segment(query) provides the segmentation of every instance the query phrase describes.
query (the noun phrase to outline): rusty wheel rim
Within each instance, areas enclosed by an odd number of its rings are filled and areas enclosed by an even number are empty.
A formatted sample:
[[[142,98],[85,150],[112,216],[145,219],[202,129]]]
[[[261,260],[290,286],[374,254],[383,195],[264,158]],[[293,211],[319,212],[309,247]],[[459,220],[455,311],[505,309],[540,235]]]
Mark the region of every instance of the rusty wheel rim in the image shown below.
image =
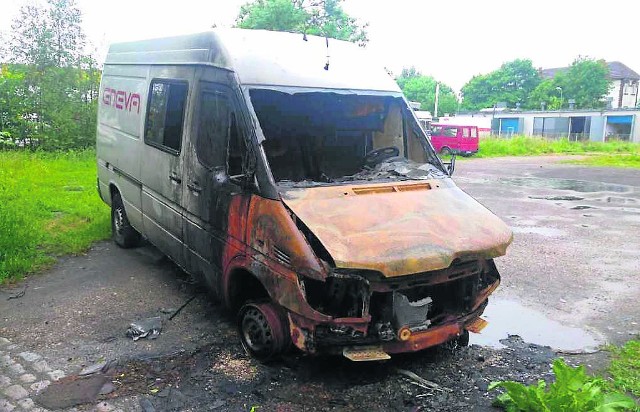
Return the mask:
[[[241,323],[241,330],[243,341],[247,350],[259,357],[267,356],[274,352],[274,341],[273,332],[265,315],[257,308],[252,306],[246,309],[243,315]]]

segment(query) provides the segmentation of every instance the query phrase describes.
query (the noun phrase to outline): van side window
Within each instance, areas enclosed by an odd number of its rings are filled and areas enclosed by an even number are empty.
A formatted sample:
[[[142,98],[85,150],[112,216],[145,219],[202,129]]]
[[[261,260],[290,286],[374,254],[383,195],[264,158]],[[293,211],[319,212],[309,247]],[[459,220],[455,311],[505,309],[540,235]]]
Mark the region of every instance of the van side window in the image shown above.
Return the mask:
[[[462,136],[465,138],[469,138],[470,136],[470,128],[464,127],[466,128],[462,128]]]
[[[453,127],[444,127],[442,131],[442,135],[445,137],[457,137],[457,128]]]
[[[476,138],[478,137],[477,134],[477,130],[474,126],[472,129],[471,127],[471,136],[472,138]]]
[[[243,161],[245,156],[246,148],[245,142],[238,125],[235,112],[231,114],[231,123],[229,143],[228,166],[228,173],[231,177],[243,174]]]
[[[200,106],[196,147],[197,157],[202,165],[210,169],[222,167],[226,165],[227,155],[227,147],[229,143],[230,130],[232,125],[232,116],[234,117],[229,100],[224,94],[205,91],[200,95]]]
[[[149,103],[145,131],[145,142],[151,145],[166,149],[172,152],[180,152],[188,86],[186,83],[161,80],[153,80],[151,84]]]

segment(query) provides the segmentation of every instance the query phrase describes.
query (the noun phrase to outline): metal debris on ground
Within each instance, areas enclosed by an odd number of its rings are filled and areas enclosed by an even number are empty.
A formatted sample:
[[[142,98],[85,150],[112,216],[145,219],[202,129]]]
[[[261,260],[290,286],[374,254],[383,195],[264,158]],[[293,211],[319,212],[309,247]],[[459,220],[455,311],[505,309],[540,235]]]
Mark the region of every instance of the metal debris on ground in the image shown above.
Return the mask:
[[[180,313],[181,310],[185,307],[192,301],[196,298],[197,295],[194,295],[191,297],[172,314],[169,318],[169,320],[171,320]]]
[[[452,392],[452,390],[448,388],[443,387],[434,382],[425,379],[421,377],[410,371],[404,369],[396,368],[396,373],[404,376],[412,380],[412,383],[424,388],[433,390],[441,392]]]
[[[107,366],[107,362],[103,361],[86,367],[81,370],[78,375],[81,376],[90,375],[95,373],[104,371],[105,367]]]
[[[135,341],[141,338],[157,339],[162,330],[162,318],[158,316],[156,317],[152,317],[131,323],[127,331],[126,332],[126,336],[131,338]]]
[[[15,294],[11,295],[7,298],[7,300],[16,299],[18,299],[24,296],[26,292],[26,290],[28,286],[25,286],[21,291]]]

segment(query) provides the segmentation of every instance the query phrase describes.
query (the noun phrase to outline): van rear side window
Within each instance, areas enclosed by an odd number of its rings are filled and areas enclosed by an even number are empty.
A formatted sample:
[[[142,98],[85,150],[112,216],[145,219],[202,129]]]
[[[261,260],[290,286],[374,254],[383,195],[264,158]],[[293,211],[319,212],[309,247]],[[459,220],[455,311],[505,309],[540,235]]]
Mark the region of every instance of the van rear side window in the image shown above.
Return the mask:
[[[172,152],[176,153],[180,151],[185,109],[188,87],[187,83],[162,80],[153,80],[150,89],[149,108],[147,114],[145,133],[145,142],[153,146]]]

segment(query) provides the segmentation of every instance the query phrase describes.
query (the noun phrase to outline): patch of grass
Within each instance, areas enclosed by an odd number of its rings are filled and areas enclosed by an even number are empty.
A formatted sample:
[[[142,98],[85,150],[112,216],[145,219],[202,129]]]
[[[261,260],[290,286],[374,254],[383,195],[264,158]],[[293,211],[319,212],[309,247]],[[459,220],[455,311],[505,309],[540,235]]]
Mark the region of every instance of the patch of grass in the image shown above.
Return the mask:
[[[589,153],[622,154],[640,155],[640,144],[620,141],[597,142],[587,141],[581,142],[569,141],[565,139],[554,140],[537,137],[516,136],[512,138],[497,138],[493,137],[485,138],[481,138],[479,142],[479,151],[474,157],[526,156],[530,156],[550,154],[585,154]]]
[[[107,238],[110,232],[109,209],[100,199],[96,190],[96,174],[95,151],[88,151],[51,153],[18,151],[0,152],[0,283],[17,279],[44,267],[54,261],[55,256],[81,252],[89,247],[94,241]]]
[[[640,397],[640,339],[628,341],[624,346],[617,348],[610,348],[613,355],[612,361],[608,371],[611,377],[613,387],[621,391],[632,393],[635,397]]]
[[[630,153],[632,154],[616,154],[594,155],[583,159],[566,161],[565,163],[578,164],[583,165],[605,167],[635,168],[640,168],[640,154]]]

